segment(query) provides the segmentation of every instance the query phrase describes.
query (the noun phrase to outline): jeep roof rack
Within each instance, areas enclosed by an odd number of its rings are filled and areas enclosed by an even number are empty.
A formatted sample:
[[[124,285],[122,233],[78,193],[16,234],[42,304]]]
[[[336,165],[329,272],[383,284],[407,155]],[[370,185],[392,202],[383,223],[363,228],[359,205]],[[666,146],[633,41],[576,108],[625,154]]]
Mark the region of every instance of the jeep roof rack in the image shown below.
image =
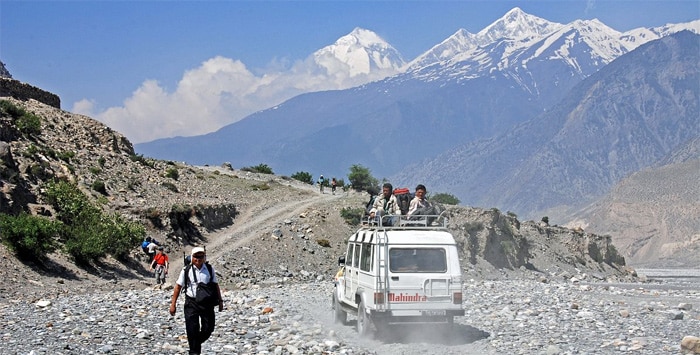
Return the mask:
[[[380,218],[369,218],[362,223],[362,229],[446,229],[448,225],[448,219],[444,211],[440,215],[385,215]]]

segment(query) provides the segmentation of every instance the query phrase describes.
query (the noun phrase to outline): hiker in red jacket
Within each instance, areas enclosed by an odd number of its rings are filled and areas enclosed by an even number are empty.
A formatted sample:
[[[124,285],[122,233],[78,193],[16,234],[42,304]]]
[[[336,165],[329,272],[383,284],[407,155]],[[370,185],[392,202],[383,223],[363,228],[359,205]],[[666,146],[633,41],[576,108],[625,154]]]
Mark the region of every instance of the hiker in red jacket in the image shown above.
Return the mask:
[[[169,260],[168,256],[164,252],[164,247],[158,245],[156,254],[155,254],[151,263],[151,269],[154,270],[156,281],[156,283],[160,288],[165,282],[168,271],[169,265]]]

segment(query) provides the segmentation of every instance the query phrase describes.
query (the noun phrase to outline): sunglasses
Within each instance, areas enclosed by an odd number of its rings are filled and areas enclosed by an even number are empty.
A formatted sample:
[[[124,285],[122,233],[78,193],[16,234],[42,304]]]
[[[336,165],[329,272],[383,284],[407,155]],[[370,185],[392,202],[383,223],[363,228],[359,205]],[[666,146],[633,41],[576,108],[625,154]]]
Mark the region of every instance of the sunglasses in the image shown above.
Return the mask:
[[[206,255],[193,255],[192,258],[195,259],[202,259],[206,257]]]

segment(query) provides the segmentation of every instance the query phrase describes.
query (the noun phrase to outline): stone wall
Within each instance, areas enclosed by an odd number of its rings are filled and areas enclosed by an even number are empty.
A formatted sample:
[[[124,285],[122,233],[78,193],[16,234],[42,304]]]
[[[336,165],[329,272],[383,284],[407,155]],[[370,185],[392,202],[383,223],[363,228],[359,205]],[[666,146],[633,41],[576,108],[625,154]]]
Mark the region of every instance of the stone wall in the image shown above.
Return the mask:
[[[30,99],[34,99],[47,105],[60,109],[60,100],[59,96],[54,94],[16,80],[7,78],[0,78],[0,97],[11,97],[25,101]]]

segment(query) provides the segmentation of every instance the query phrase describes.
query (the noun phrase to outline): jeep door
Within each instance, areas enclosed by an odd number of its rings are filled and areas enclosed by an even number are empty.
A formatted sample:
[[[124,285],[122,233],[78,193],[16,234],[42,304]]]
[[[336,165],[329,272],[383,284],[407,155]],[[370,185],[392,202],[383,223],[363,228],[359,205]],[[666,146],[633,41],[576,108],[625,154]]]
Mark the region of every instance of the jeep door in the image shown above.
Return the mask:
[[[358,275],[360,251],[360,244],[352,242],[348,244],[348,249],[346,259],[345,291],[344,295],[346,300],[346,303],[351,304],[356,306],[355,301],[355,295],[358,285],[358,281],[359,273]]]

